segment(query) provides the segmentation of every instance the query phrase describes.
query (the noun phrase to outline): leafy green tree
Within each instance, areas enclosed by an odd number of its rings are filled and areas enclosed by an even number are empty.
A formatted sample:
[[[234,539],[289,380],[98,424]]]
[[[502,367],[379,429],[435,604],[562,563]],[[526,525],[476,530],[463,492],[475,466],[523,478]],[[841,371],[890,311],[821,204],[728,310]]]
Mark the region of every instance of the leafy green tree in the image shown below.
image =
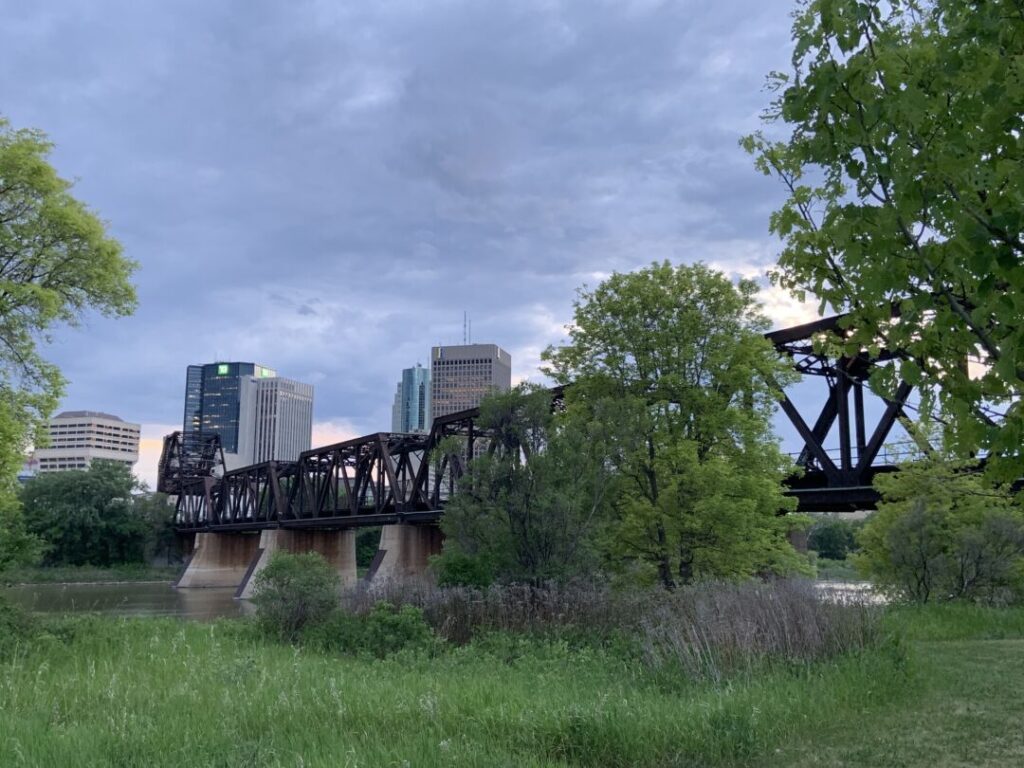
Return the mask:
[[[826,516],[815,521],[809,530],[808,541],[808,547],[817,552],[820,557],[836,560],[845,560],[848,554],[857,548],[856,535],[857,525],[852,522],[840,519],[835,516]]]
[[[1024,14],[1019,0],[809,0],[800,4],[793,26],[793,71],[768,77],[777,95],[766,115],[769,123],[784,123],[792,129],[787,142],[773,142],[758,133],[743,140],[761,172],[781,178],[790,197],[771,219],[771,229],[786,243],[773,280],[801,296],[809,292],[838,310],[851,312],[848,352],[883,346],[906,353],[899,367],[878,370],[872,383],[881,394],[894,392],[897,376],[938,394],[938,403],[948,423],[950,443],[966,457],[983,445],[994,455],[989,467],[1005,480],[1024,474],[1021,446],[1024,435],[1024,181],[1020,115],[1024,105]],[[969,355],[984,361],[983,376],[967,369]]]
[[[356,560],[358,568],[368,568],[371,564],[379,549],[381,534],[381,529],[378,527],[359,529],[356,538]]]
[[[0,495],[0,572],[10,567],[33,565],[41,559],[44,546],[42,540],[28,532],[17,497]]]
[[[553,414],[550,392],[535,386],[522,384],[511,391],[490,396],[481,403],[480,428],[493,434],[488,453],[472,460],[454,498],[449,503],[441,525],[446,535],[445,552],[436,562],[442,581],[480,585],[495,577],[505,581],[537,582],[579,575],[597,567],[593,542],[611,482],[610,466],[606,465],[602,425],[578,421],[571,413]]]
[[[155,561],[162,558],[169,566],[172,562],[180,562],[182,555],[179,540],[174,527],[174,508],[166,494],[147,491],[144,485],[138,483],[132,497],[133,512],[144,521],[146,526],[146,558]]]
[[[877,476],[875,483],[884,499],[857,536],[862,550],[854,559],[859,569],[881,586],[920,602],[957,599],[983,600],[990,602],[1024,598],[1024,515],[1008,491],[987,484],[973,463],[930,459],[905,465],[897,472]]]
[[[574,383],[567,395],[570,405],[604,427],[609,435],[608,463],[616,469],[615,520],[606,531],[605,549],[617,562],[638,564],[668,588],[704,576],[744,576],[760,572],[780,572],[805,568],[785,536],[797,520],[779,514],[793,508],[793,501],[783,496],[782,482],[792,467],[780,451],[771,426],[780,387],[793,375],[763,336],[768,321],[759,312],[756,283],[744,279],[735,286],[726,276],[701,264],[675,267],[666,262],[629,274],[615,274],[593,291],[580,293],[567,346],[545,350],[549,374],[562,384]]]
[[[40,131],[12,129],[8,121],[0,117],[0,508],[0,550],[17,551],[22,559],[27,552],[14,499],[17,491],[15,478],[29,447],[41,437],[38,427],[58,403],[64,383],[58,370],[41,356],[36,346],[59,324],[75,325],[84,312],[92,309],[108,315],[126,315],[134,309],[136,299],[129,278],[136,265],[122,256],[121,246],[107,234],[103,221],[70,194],[71,183],[59,177],[47,160],[53,146]]]
[[[96,460],[88,469],[41,474],[29,481],[21,493],[27,529],[46,544],[45,565],[86,565],[107,566],[123,563],[138,563],[144,561],[151,528],[145,516],[137,510],[132,494],[141,489],[129,467],[119,462]]]

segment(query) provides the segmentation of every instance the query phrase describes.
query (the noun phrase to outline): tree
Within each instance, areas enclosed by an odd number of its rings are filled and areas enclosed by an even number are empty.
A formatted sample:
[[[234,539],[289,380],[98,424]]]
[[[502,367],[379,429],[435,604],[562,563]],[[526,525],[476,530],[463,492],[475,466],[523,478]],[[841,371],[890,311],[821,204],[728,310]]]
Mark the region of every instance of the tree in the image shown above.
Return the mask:
[[[861,551],[854,559],[859,568],[879,585],[919,602],[958,599],[1002,601],[1024,597],[1024,515],[1007,490],[987,484],[974,463],[937,459],[903,465],[898,472],[877,476],[875,483],[883,499],[858,535]]]
[[[146,518],[137,508],[132,494],[142,489],[127,466],[119,462],[97,460],[87,469],[41,474],[29,481],[22,490],[22,501],[27,528],[44,542],[47,548],[43,563],[49,565],[86,565],[107,566],[124,563],[140,563],[144,561],[151,529]]]
[[[0,494],[0,573],[8,568],[27,565],[33,565],[41,559],[44,546],[42,540],[27,531],[17,498]]]
[[[675,267],[666,262],[629,274],[615,274],[593,291],[580,293],[567,346],[546,349],[547,372],[562,384],[574,383],[566,395],[571,408],[585,412],[593,422],[602,423],[610,436],[608,460],[618,474],[614,522],[606,532],[605,549],[618,563],[636,563],[653,571],[666,588],[704,576],[744,576],[763,571],[788,571],[802,566],[785,535],[797,520],[780,515],[794,506],[783,494],[782,481],[791,472],[791,464],[781,453],[771,427],[780,387],[793,375],[763,334],[768,322],[759,312],[756,283],[744,279],[734,286],[726,276],[701,264]]]
[[[539,582],[591,572],[596,566],[593,538],[603,512],[611,475],[605,460],[604,441],[601,424],[580,422],[572,413],[553,414],[550,392],[533,385],[520,385],[509,392],[491,395],[480,404],[479,427],[493,435],[487,454],[472,459],[454,497],[449,503],[441,525],[446,535],[445,552],[437,562],[443,582],[482,585],[494,576],[506,581]]]
[[[136,300],[129,278],[136,265],[124,257],[117,241],[107,235],[103,221],[70,194],[71,184],[58,176],[47,160],[53,146],[40,131],[11,129],[9,122],[0,117],[0,505],[6,510],[0,517],[0,550],[20,536],[20,516],[13,502],[17,489],[15,478],[29,446],[41,436],[37,430],[56,405],[63,390],[63,380],[57,368],[43,359],[36,347],[58,323],[75,325],[84,312],[92,309],[108,315],[128,315],[134,308]]]
[[[857,528],[855,523],[840,519],[835,516],[826,516],[814,522],[809,531],[808,540],[808,547],[817,552],[820,557],[835,560],[845,560],[848,554],[856,549],[857,545],[855,536]]]
[[[170,504],[168,495],[157,492],[149,492],[144,484],[138,483],[132,496],[133,513],[144,521],[146,528],[146,557],[153,562],[162,557],[168,566],[173,562],[180,562],[182,556],[179,539],[174,526],[174,507]]]
[[[801,296],[808,292],[835,309],[850,312],[847,352],[884,347],[902,352],[901,365],[877,370],[871,384],[882,394],[894,392],[897,376],[937,394],[951,444],[966,456],[984,445],[995,457],[989,466],[1000,478],[1020,477],[1024,469],[1021,446],[1024,435],[1024,235],[1024,150],[1020,122],[1024,93],[1020,64],[1024,51],[1024,10],[1018,0],[810,0],[801,4],[794,21],[793,74],[771,74],[769,84],[778,94],[766,116],[769,123],[785,123],[793,129],[787,142],[774,142],[757,133],[742,140],[762,173],[779,176],[789,190],[789,200],[771,217],[771,229],[786,243],[772,279]],[[968,357],[981,359],[984,369],[968,370]]]

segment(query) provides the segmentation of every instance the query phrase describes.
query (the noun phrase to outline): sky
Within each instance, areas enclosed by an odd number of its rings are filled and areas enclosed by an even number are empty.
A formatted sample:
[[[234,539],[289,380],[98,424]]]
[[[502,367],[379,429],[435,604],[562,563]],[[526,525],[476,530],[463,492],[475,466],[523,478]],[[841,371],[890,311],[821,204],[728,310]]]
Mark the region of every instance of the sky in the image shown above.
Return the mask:
[[[472,341],[499,344],[512,354],[514,380],[544,381],[538,369],[541,350],[564,339],[577,289],[658,260],[708,263],[734,276],[762,278],[780,247],[768,231],[768,217],[785,197],[778,183],[759,174],[737,140],[757,128],[771,95],[763,88],[767,72],[789,68],[790,0],[613,0],[461,0],[350,2],[338,0],[0,1],[0,112],[16,127],[42,128],[56,144],[51,160],[137,263],[138,311],[126,319],[87,315],[79,328],[59,330],[45,352],[69,380],[62,408],[103,410],[143,425],[142,454],[135,473],[153,485],[161,437],[181,426],[186,365],[221,360],[253,361],[315,386],[314,446],[389,428],[392,397],[402,368],[428,362],[431,345],[462,342],[464,310],[472,317]],[[778,327],[808,321],[815,311],[765,284],[764,308]]]

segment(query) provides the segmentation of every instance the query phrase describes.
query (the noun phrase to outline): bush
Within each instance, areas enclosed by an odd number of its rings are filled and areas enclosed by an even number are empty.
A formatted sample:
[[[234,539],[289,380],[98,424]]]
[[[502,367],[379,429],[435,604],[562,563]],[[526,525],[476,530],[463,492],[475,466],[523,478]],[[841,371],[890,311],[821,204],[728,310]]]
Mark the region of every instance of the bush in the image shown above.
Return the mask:
[[[422,610],[410,605],[398,607],[386,602],[377,603],[365,619],[367,647],[370,652],[377,656],[382,657],[401,650],[425,650],[430,648],[434,641],[434,635],[424,618]]]
[[[267,565],[255,578],[254,601],[257,607],[257,619],[265,632],[289,643],[298,639],[305,628],[325,621],[338,606],[339,576],[318,553],[294,554],[276,552]]]
[[[324,621],[307,628],[302,637],[304,642],[320,650],[354,655],[365,654],[383,658],[401,651],[429,651],[435,647],[437,639],[424,618],[422,610],[410,605],[398,607],[386,602],[377,603],[368,613],[362,615],[336,610]]]

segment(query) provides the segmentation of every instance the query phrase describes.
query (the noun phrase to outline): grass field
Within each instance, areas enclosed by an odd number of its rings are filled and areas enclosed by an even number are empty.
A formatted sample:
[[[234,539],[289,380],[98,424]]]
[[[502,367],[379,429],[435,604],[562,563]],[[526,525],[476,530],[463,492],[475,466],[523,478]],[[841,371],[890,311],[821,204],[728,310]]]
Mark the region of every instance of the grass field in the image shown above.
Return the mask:
[[[925,608],[899,608],[889,614],[890,623],[901,626],[912,648],[913,696],[897,706],[872,707],[829,722],[824,728],[786,747],[771,764],[801,768],[812,766],[862,767],[893,766],[908,768],[952,768],[956,766],[1024,766],[1024,697],[1020,692],[1024,686],[1024,611],[987,609],[970,606],[932,606]]]
[[[0,766],[700,766],[898,766],[1015,765],[1024,763],[1024,735],[1019,725],[1024,709],[1024,612],[959,609],[892,610],[887,621],[909,639],[880,650],[802,667],[764,670],[715,687],[654,674],[620,651],[501,636],[433,654],[399,654],[384,660],[317,653],[261,640],[241,621],[208,625],[151,619],[121,620],[95,618],[64,623],[0,665]]]

